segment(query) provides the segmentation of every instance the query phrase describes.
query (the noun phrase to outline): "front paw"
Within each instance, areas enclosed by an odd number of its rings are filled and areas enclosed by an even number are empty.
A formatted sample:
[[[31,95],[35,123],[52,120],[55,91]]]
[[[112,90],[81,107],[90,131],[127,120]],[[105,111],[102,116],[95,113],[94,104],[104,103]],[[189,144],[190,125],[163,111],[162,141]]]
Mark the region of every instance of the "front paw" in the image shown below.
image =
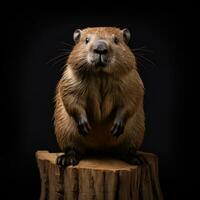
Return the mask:
[[[77,123],[79,132],[81,135],[86,136],[89,132],[89,131],[91,128],[87,119],[87,117],[81,117],[78,121]]]
[[[119,137],[124,131],[125,124],[123,120],[118,120],[116,121],[115,121],[111,130],[111,132],[114,137]]]

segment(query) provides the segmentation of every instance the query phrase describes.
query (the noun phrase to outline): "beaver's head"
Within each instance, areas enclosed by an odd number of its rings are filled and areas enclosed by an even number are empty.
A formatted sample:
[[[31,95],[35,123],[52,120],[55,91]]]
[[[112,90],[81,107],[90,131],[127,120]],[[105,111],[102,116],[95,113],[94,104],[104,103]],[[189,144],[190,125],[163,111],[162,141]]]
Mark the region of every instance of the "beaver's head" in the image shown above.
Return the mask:
[[[135,61],[135,57],[130,49],[127,45],[130,39],[131,35],[128,29],[124,29],[122,30],[118,28],[108,27],[99,27],[97,28],[89,28],[81,30],[79,29],[76,30],[73,37],[75,42],[75,45],[68,59],[68,64],[78,71],[83,72],[95,72],[102,71],[108,73],[126,73],[132,69],[136,67]]]

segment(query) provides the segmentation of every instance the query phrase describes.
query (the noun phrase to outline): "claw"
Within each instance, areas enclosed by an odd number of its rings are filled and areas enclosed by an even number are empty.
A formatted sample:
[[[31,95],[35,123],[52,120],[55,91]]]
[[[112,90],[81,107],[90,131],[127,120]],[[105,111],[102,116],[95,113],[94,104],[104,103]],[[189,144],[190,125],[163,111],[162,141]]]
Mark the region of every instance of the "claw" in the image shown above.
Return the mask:
[[[66,166],[66,156],[65,155],[62,155],[58,156],[56,161],[57,165],[64,167]]]
[[[112,126],[111,132],[114,137],[119,137],[124,131],[124,123],[121,121],[119,122],[114,123],[113,128]]]
[[[81,135],[86,136],[89,132],[89,131],[91,128],[88,122],[86,117],[81,117],[79,121],[78,122],[78,128],[79,132]]]
[[[74,165],[73,166],[78,164],[80,160],[80,156],[76,151],[70,150],[71,151],[67,152],[67,154],[62,155],[58,156],[56,161],[57,165],[62,166],[60,167],[65,167],[70,165]]]

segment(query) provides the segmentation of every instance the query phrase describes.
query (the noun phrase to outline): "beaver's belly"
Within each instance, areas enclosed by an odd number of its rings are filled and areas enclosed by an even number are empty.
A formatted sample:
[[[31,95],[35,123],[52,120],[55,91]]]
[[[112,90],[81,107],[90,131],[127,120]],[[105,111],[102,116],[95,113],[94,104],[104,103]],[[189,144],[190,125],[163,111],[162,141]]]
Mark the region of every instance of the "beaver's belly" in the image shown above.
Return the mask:
[[[109,123],[101,123],[95,126],[93,126],[91,130],[86,137],[84,137],[82,141],[86,148],[98,150],[107,150],[117,146],[121,143],[121,137],[120,139],[112,136],[111,131],[111,130],[113,123],[111,122]]]

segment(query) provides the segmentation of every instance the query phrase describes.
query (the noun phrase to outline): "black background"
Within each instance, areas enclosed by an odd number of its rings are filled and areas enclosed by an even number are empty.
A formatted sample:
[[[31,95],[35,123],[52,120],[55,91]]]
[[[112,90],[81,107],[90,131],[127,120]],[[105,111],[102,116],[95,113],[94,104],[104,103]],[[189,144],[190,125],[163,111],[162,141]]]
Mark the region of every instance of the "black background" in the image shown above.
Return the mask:
[[[145,88],[146,135],[142,150],[156,153],[159,158],[159,169],[161,185],[165,199],[179,199],[182,193],[182,175],[184,168],[182,163],[184,144],[183,109],[184,97],[184,63],[182,59],[184,55],[184,48],[183,44],[184,36],[182,29],[185,22],[183,11],[180,7],[171,6],[167,9],[165,5],[140,7],[130,4],[121,5],[116,3],[110,5],[98,6],[98,1],[94,7],[75,5],[67,6],[61,4],[58,10],[52,9],[39,9],[33,5],[26,8],[11,6],[7,6],[1,16],[1,40],[2,56],[0,72],[1,77],[0,81],[1,91],[0,101],[1,111],[1,131],[0,146],[1,154],[0,159],[2,168],[0,177],[3,184],[1,194],[5,194],[6,199],[18,198],[23,199],[38,199],[40,191],[40,180],[34,154],[37,150],[59,151],[55,138],[53,125],[54,95],[56,84],[61,76],[63,61],[57,64],[55,62],[47,63],[53,58],[61,54],[60,49],[65,48],[63,42],[73,45],[72,34],[75,29],[91,26],[107,26],[128,27],[132,33],[132,38],[130,44],[131,48],[144,48],[150,51],[141,51],[137,54],[143,54],[150,62],[140,57],[139,69]]]

